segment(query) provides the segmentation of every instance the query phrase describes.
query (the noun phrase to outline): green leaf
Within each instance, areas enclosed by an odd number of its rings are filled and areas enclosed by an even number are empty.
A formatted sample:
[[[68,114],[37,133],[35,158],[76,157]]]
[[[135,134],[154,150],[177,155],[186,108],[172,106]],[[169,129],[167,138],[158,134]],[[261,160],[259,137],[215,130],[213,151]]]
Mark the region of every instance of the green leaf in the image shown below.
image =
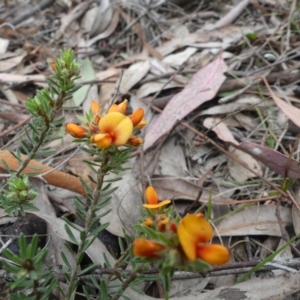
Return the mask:
[[[70,228],[66,223],[64,227],[70,239],[74,244],[78,244],[78,243],[73,233]]]
[[[84,269],[78,272],[77,276],[79,277],[85,274],[94,269],[96,265],[92,265],[94,264],[91,265]]]
[[[61,251],[60,253],[63,260],[69,271],[70,270],[71,272],[72,268],[65,254],[63,254],[65,253]]]
[[[255,272],[265,265],[267,263],[271,261],[288,246],[294,242],[294,241],[300,237],[300,232],[299,234],[295,236],[287,242],[277,250],[270,255],[265,259],[259,263],[249,271],[241,276],[235,283],[236,284],[241,283]]]

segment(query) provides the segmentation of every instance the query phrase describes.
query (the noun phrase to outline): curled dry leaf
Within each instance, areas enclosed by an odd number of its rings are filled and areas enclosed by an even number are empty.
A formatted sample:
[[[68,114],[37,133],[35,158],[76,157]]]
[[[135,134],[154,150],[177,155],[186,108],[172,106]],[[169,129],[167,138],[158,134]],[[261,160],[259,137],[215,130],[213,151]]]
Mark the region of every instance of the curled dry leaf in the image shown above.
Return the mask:
[[[296,234],[300,233],[300,181],[298,180],[294,183],[293,187],[294,187],[293,197],[296,202],[297,203],[292,206],[292,214],[294,230]]]
[[[300,127],[300,109],[296,108],[295,106],[291,105],[284,101],[279,98],[273,91],[270,87],[268,83],[264,77],[264,81],[269,92],[273,99],[275,103],[289,119],[299,127]]]
[[[135,164],[135,160],[132,160],[123,166],[128,169],[118,174],[122,179],[111,183],[111,188],[118,188],[115,192],[110,195],[111,199],[108,204],[104,209],[105,210],[110,212],[101,218],[101,223],[109,222],[110,223],[106,230],[115,235],[119,236],[124,237],[124,230],[132,234],[134,233],[132,225],[138,223],[138,219],[140,218],[140,209],[142,202],[142,198],[137,187],[138,187],[138,183],[134,176],[133,176],[131,167]],[[115,178],[115,173],[107,176],[106,180],[110,179]],[[98,213],[103,213],[103,210]]]
[[[146,150],[152,146],[157,140],[169,132],[178,121],[180,121],[196,108],[207,101],[212,99],[215,96],[225,79],[224,72],[228,69],[222,58],[219,57],[214,61],[198,71],[192,78],[183,90],[172,98],[167,105],[154,124],[149,129],[145,137],[144,150]]]
[[[32,213],[46,221],[47,223],[52,229],[58,237],[62,239],[67,241],[72,242],[69,237],[65,229],[66,222],[60,218],[56,217],[54,210],[50,203],[46,194],[43,190],[43,188],[40,188],[37,198],[34,200],[34,204],[40,211],[29,211]],[[96,238],[89,248],[86,251],[86,252],[95,264],[103,265],[105,264],[105,260],[103,255],[104,253],[111,264],[114,264],[114,259],[100,240]],[[79,244],[80,238],[80,232],[84,229],[76,224],[77,230],[69,226],[69,227]]]
[[[169,199],[178,200],[176,199],[185,200],[194,200],[198,197],[199,191],[201,187],[182,179],[176,179],[175,177],[163,176],[152,177],[152,184],[156,190],[159,195],[161,199]],[[202,188],[202,192],[201,197],[199,201],[202,203],[208,203],[211,198],[211,200],[213,205],[224,205],[237,204],[238,201],[231,199],[227,197],[223,194],[219,194],[218,192],[209,190],[208,188]]]
[[[35,160],[31,160],[27,167],[24,169],[23,174],[30,173],[42,174],[51,171],[51,172],[42,177],[47,181],[48,184],[63,188],[68,189],[75,192],[80,194],[86,196],[85,190],[78,177],[68,174],[64,172],[54,170],[54,169],[39,162]],[[7,173],[7,172],[3,163],[4,160],[11,170],[17,170],[19,167],[19,163],[17,159],[8,151],[0,151],[0,171],[3,173]],[[25,155],[20,155],[23,161],[28,157]]]
[[[234,144],[238,144],[238,143],[224,122],[222,122],[222,119],[217,117],[209,117],[211,118],[206,118],[203,123],[203,124],[206,128],[211,130],[215,132],[219,138],[220,139],[225,142],[230,142]]]
[[[300,178],[300,163],[294,159],[290,159],[283,154],[270,148],[248,141],[244,141],[237,146],[233,146],[249,154],[278,174],[292,179],[296,179]]]
[[[90,37],[93,37],[94,35],[102,33],[108,26],[110,24],[113,14],[114,9],[112,4],[111,1],[107,0],[102,0],[99,5],[95,6],[91,8],[87,11],[82,19],[81,25],[83,29],[87,32],[89,32]]]
[[[256,177],[256,175],[242,166],[235,160],[230,157],[229,156],[227,161],[228,167],[228,169],[230,174],[235,180],[239,182],[243,182],[249,179],[250,178]],[[237,149],[230,145],[228,151],[234,155],[236,157],[247,164],[249,168],[255,171],[262,176],[262,172],[261,167],[257,160],[250,155],[242,151]]]

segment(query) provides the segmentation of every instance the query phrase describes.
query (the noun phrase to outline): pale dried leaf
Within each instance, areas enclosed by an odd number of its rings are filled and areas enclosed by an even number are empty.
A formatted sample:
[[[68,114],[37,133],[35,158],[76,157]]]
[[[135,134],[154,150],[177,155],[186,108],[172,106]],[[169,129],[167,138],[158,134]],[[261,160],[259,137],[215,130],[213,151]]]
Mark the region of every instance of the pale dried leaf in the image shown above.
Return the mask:
[[[256,175],[242,166],[237,161],[230,157],[228,157],[228,169],[230,174],[235,180],[239,182],[243,182],[249,179],[249,178],[253,178],[257,176]],[[255,158],[244,152],[231,146],[230,145],[228,151],[234,155],[236,157],[247,164],[249,168],[253,170],[259,174],[262,175],[262,170],[260,165]]]
[[[176,296],[177,297],[182,297],[186,295],[192,296],[196,296],[205,288],[208,283],[210,279],[210,277],[200,278],[185,280],[173,280],[170,287],[169,296],[172,297]],[[185,272],[175,272],[175,275],[184,274],[182,275],[186,275],[189,273]],[[194,273],[190,273],[191,275]]]
[[[131,168],[119,174],[122,179],[119,181],[112,183],[111,188],[118,187],[118,188],[114,193],[110,195],[112,197],[109,203],[105,208],[106,211],[111,210],[108,214],[101,218],[101,223],[109,222],[110,224],[106,229],[113,234],[122,237],[125,235],[123,229],[133,235],[134,231],[132,225],[137,223],[140,218],[140,213],[139,209],[141,208],[142,200],[142,196],[138,189],[138,183],[134,177]],[[130,167],[134,164],[133,160],[128,163],[122,166],[124,167]],[[107,179],[111,178],[108,175]],[[115,176],[113,173],[113,179]],[[103,213],[101,210],[101,214]]]
[[[299,180],[297,180],[294,185],[294,190],[293,197],[296,202],[296,206],[295,203],[292,207],[293,226],[294,228],[295,234],[296,234],[300,233],[300,189]]]
[[[0,38],[0,54],[6,53],[8,46],[10,41],[8,39]]]
[[[160,138],[169,132],[177,122],[182,120],[186,116],[196,108],[207,101],[212,99],[225,79],[224,73],[227,69],[225,62],[219,58],[213,62],[200,70],[194,75],[190,81],[182,91],[174,96],[169,102],[154,124],[149,129],[145,137],[144,150],[148,149],[150,147]]]
[[[103,80],[110,79],[110,77],[117,76],[119,76],[121,72],[121,70],[113,67],[111,68],[110,68],[104,71],[98,72],[95,74],[95,79],[98,80]]]
[[[278,220],[275,214],[276,210],[276,205],[263,205],[261,206],[252,206],[234,214],[227,218],[221,221],[217,227],[217,231],[220,236],[232,236],[255,235],[261,235],[282,236],[282,233],[279,224]],[[287,207],[278,207],[283,226],[291,225],[292,222],[291,209]]]
[[[17,83],[32,82],[36,83],[40,82],[45,83],[45,76],[43,75],[37,74],[39,75],[20,75],[16,74],[0,73],[0,82],[11,83]]]
[[[238,144],[238,143],[234,137],[231,132],[226,125],[226,124],[223,123],[221,118],[215,117],[211,118],[206,118],[203,122],[203,124],[206,128],[211,130],[215,132],[219,138],[220,139],[225,142],[230,142],[234,144]]]
[[[110,36],[115,30],[118,24],[119,20],[119,12],[120,11],[116,10],[113,16],[109,26],[101,33],[97,35],[91,39],[86,43],[86,47],[90,47],[95,43]]]
[[[23,59],[23,58],[28,54],[24,52],[23,54],[4,60],[1,60],[0,65],[0,72],[4,72],[9,70],[17,66],[21,63]]]
[[[197,48],[191,47],[187,47],[184,51],[173,54],[166,56],[163,60],[163,62],[171,66],[175,66],[178,67],[180,66],[188,60],[197,50]]]
[[[195,200],[198,196],[200,189],[200,187],[194,184],[182,179],[177,179],[173,177],[161,176],[155,177],[155,175],[152,179],[152,184],[157,191],[158,195],[161,200],[165,199],[182,200]],[[237,204],[238,202],[229,198],[222,194],[220,194],[215,191],[213,191],[208,188],[202,188],[202,192],[201,197],[199,201],[202,203],[207,203],[211,200],[213,205],[222,205]]]
[[[82,20],[81,25],[85,32],[89,32],[90,37],[93,37],[94,35],[102,33],[108,26],[111,22],[114,10],[113,7],[112,3],[108,0],[102,0],[99,5],[95,6],[87,11],[83,17]]]
[[[177,139],[176,137],[172,137],[167,140],[161,150],[158,163],[156,168],[155,175],[168,175],[176,177],[182,177],[189,172],[187,171],[186,160],[182,148],[176,145]]]
[[[143,98],[149,95],[155,94],[155,93],[159,91],[163,91],[168,89],[182,87],[182,84],[180,84],[173,82],[168,83],[168,81],[166,80],[160,80],[160,82],[151,82],[144,84],[140,87],[136,93],[136,96],[139,98]]]
[[[57,235],[59,237],[64,240],[71,242],[69,237],[65,230],[66,223],[61,219],[56,217],[54,212],[51,213],[51,208],[49,208],[50,204],[47,197],[44,192],[40,192],[34,201],[34,205],[40,210],[38,211],[29,211],[33,214],[42,219],[46,221],[48,225],[50,225],[52,229]],[[105,265],[105,260],[103,256],[104,253],[113,266],[114,259],[100,240],[96,238],[89,248],[85,251],[95,264]],[[77,225],[78,231],[70,227],[70,229],[79,244],[80,238],[80,232],[84,229]]]
[[[121,83],[120,88],[120,92],[121,94],[125,94],[136,84],[147,74],[150,68],[150,64],[148,60],[139,62],[133,64],[126,70],[124,72]]]
[[[169,300],[207,300],[211,299],[216,300],[252,300],[265,299],[280,300],[287,299],[288,296],[293,294],[300,290],[300,272],[285,274],[274,277],[257,278],[251,279],[239,284],[230,287],[226,286],[218,288],[214,290],[199,294],[195,296],[184,295],[183,297],[173,297]],[[131,289],[127,289],[124,294],[132,300],[141,300],[141,295]],[[153,300],[154,298],[143,294],[142,299],[145,300]],[[163,300],[161,297],[159,300]]]

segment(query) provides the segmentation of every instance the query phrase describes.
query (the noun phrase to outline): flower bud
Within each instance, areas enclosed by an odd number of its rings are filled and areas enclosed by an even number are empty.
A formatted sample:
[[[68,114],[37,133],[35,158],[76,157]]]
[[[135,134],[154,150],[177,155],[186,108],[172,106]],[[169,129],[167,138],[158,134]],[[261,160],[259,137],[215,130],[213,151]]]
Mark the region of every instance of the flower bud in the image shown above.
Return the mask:
[[[67,132],[72,136],[76,138],[82,138],[86,137],[86,132],[87,134],[88,130],[76,124],[72,123],[68,123],[65,128],[66,132]]]

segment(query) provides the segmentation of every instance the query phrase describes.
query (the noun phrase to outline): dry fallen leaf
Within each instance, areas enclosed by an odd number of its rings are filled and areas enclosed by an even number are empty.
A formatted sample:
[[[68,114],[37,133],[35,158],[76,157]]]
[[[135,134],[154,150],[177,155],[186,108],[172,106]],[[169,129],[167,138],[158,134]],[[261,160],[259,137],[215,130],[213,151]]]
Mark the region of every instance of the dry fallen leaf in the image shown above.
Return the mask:
[[[300,163],[294,159],[290,159],[283,154],[270,148],[248,141],[244,141],[235,147],[249,154],[278,174],[289,178],[294,179],[300,178]]]
[[[265,78],[264,77],[264,81],[269,92],[273,99],[276,104],[289,119],[295,124],[299,127],[300,127],[300,109],[296,108],[295,106],[291,105],[284,101],[279,98],[273,91],[270,87]]]
[[[249,179],[250,178],[256,177],[256,175],[242,166],[240,164],[230,157],[229,156],[227,161],[228,165],[228,169],[231,176],[238,182],[243,182]],[[228,151],[234,155],[236,157],[247,164],[249,168],[257,172],[258,174],[263,175],[262,172],[261,167],[257,160],[250,155],[240,150],[233,147],[234,146],[229,146],[229,147]]]
[[[275,214],[276,210],[276,205],[263,205],[261,206],[252,206],[234,214],[227,218],[221,221],[217,228],[217,233],[221,236],[232,236],[255,235],[266,235],[277,236],[281,237],[282,233],[279,225],[278,220]],[[292,222],[291,209],[287,207],[278,207],[283,227],[290,225]]]
[[[35,160],[31,160],[27,166],[22,173],[24,174],[29,173],[34,173],[41,174],[52,171],[42,177],[47,181],[48,184],[63,188],[68,189],[75,192],[85,196],[86,194],[85,190],[78,177],[59,171],[54,170],[54,169],[39,162]],[[7,172],[4,166],[2,161],[4,160],[11,170],[17,170],[19,167],[19,163],[17,159],[8,151],[0,151],[0,172],[6,173]],[[25,155],[21,155],[23,162],[26,158]]]
[[[213,62],[198,71],[182,91],[174,96],[169,102],[154,124],[149,129],[145,137],[144,150],[146,150],[152,146],[158,139],[168,133],[178,121],[180,121],[196,108],[205,102],[212,99],[217,93],[219,88],[225,79],[224,73],[227,69],[225,62],[219,57]]]
[[[238,144],[238,143],[224,122],[222,122],[222,119],[217,117],[213,117],[209,118],[206,118],[203,122],[203,124],[206,128],[211,130],[215,132],[219,138],[220,139],[225,142],[230,142],[234,144]]]
[[[185,295],[181,297],[172,297],[171,300],[211,300],[209,299],[218,300],[234,300],[232,299],[251,300],[266,299],[279,300],[288,299],[287,297],[295,293],[300,290],[300,271],[293,273],[287,273],[274,277],[254,278],[233,286],[223,286],[213,290],[204,292],[204,293],[201,292],[197,295]],[[123,294],[132,300],[140,300],[142,295],[131,289],[127,289]],[[142,299],[145,300],[152,300],[157,299],[143,294]],[[163,300],[160,297],[159,300]]]

